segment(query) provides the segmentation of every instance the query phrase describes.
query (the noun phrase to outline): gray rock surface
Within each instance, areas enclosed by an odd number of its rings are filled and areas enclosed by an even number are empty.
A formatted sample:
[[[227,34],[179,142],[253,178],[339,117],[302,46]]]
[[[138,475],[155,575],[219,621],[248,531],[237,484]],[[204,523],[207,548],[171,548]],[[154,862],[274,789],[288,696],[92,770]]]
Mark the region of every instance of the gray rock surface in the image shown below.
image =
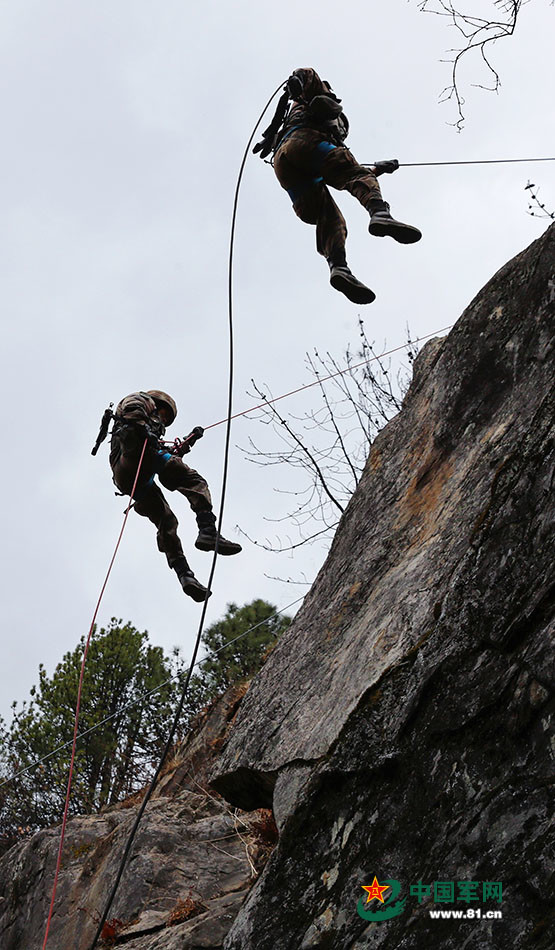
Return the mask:
[[[219,745],[244,689],[233,689],[205,715],[199,729],[183,747],[177,761],[164,776],[143,817],[121,885],[109,915],[114,924],[114,944],[136,950],[219,948],[253,881],[261,850],[255,826],[257,816],[243,815],[205,787],[205,769]],[[138,807],[134,798],[97,816],[76,817],[68,823],[62,865],[48,945],[50,950],[89,950]],[[0,861],[0,950],[41,950],[54,875],[60,829],[53,827],[12,848]]]
[[[339,526],[328,557],[300,612],[249,689],[213,775],[214,786],[232,803],[245,808],[273,805],[280,830],[280,843],[237,918],[224,946],[230,950],[302,950],[309,947],[402,950],[555,946],[553,910],[553,612],[555,588],[553,518],[555,463],[554,429],[555,229],[553,225],[541,238],[501,269],[471,303],[447,338],[429,342],[416,362],[414,380],[400,414],[377,436],[359,486]],[[368,922],[357,914],[357,903],[374,877],[400,881],[406,910],[387,922]],[[409,889],[418,883],[479,881],[479,902],[438,904],[431,895],[421,902]],[[503,911],[503,920],[431,920],[429,910],[470,908]],[[482,903],[482,883],[503,882],[503,903]]]
[[[553,568],[555,243],[555,227],[498,272],[467,309],[446,339],[428,342],[418,359],[402,412],[376,438],[361,482],[340,524],[329,555],[303,607],[247,693],[233,691],[211,710],[164,777],[146,812],[110,918],[115,919],[113,945],[139,950],[371,950],[504,950],[511,947],[550,950],[555,946],[553,883],[553,654],[555,575]],[[132,800],[96,816],[70,821],[48,950],[88,950],[137,808]],[[53,827],[14,847],[0,861],[0,950],[41,950],[60,829]],[[357,905],[374,879],[399,882],[404,910],[385,922],[359,917]],[[410,886],[475,881],[480,887],[479,901],[438,904],[432,891],[419,901]],[[261,869],[273,845],[268,818],[231,810],[273,807],[280,830],[279,842],[255,886],[252,864]],[[502,911],[503,919],[432,920],[430,909]],[[502,882],[503,902],[481,901],[482,882]],[[228,799],[225,804],[206,785],[211,769],[214,787]],[[361,910],[389,908],[387,903],[369,902]]]

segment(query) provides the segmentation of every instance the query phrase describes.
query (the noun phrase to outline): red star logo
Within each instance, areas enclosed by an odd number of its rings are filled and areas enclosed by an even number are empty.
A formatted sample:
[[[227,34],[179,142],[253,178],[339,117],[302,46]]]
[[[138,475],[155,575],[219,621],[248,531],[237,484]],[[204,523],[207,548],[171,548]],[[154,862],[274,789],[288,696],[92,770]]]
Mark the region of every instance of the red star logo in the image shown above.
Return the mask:
[[[384,899],[382,895],[383,891],[389,888],[391,885],[379,885],[378,881],[376,876],[375,876],[371,885],[367,886],[362,885],[363,889],[368,892],[368,897],[366,903],[370,902],[373,899],[377,899],[384,904]]]

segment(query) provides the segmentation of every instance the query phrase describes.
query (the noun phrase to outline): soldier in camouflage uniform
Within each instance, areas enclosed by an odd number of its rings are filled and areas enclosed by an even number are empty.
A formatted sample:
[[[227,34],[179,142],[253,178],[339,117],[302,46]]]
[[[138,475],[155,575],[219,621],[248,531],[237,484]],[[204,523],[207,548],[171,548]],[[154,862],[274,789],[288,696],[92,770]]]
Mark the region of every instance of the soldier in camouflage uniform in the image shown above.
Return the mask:
[[[394,171],[400,166],[397,160],[379,162],[372,166],[361,166],[344,144],[350,126],[338,99],[327,82],[323,81],[312,68],[300,68],[295,70],[289,79],[273,120],[254,150],[263,158],[273,151],[275,176],[291,198],[295,212],[304,222],[316,225],[317,251],[325,257],[330,266],[330,284],[357,304],[371,303],[375,298],[373,291],[355,278],[347,265],[345,246],[347,233],[346,222],[327,186],[350,192],[370,213],[369,232],[377,236],[390,236],[400,243],[413,243],[421,239],[421,233],[417,228],[395,220],[391,215],[389,206],[383,199],[376,176]]]
[[[134,495],[136,512],[150,519],[157,528],[158,549],[165,554],[169,565],[176,572],[184,592],[198,602],[206,600],[210,593],[195,577],[186,559],[177,533],[178,521],[154,479],[156,475],[164,487],[171,491],[178,491],[186,497],[195,514],[199,531],[194,547],[204,551],[213,551],[217,545],[219,555],[232,555],[241,552],[241,546],[218,535],[208,484],[202,476],[182,462],[180,455],[188,449],[185,443],[177,443],[169,449],[161,442],[166,427],[174,421],[178,409],[172,397],[161,391],[136,392],[124,398],[116,408],[111,440],[110,463],[115,484],[122,493],[131,494],[145,438],[148,440]]]

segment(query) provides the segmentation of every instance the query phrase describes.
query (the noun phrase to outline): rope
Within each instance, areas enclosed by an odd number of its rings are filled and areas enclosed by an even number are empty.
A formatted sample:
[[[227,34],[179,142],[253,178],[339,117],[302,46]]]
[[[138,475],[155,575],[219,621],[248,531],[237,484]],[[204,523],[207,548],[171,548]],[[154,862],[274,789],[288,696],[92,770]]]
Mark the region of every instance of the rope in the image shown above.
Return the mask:
[[[174,675],[136,699],[131,701],[116,711],[81,733],[77,734],[77,741],[85,737],[134,706],[145,701],[151,696],[181,677],[181,672]],[[258,622],[254,625],[216,650],[211,651],[200,660],[195,663],[195,668],[201,665],[246,636],[254,630],[277,617],[304,599],[303,595],[263,620]],[[72,744],[71,739],[54,749],[46,755],[13,774],[0,783],[0,788],[9,784],[17,778],[52,758],[58,753]]]
[[[266,104],[255,125],[246,147],[240,167],[235,192],[231,225],[228,268],[228,293],[229,365],[228,408],[221,495],[220,513],[217,530],[219,536],[222,525],[227,484],[232,412],[234,356],[233,341],[233,251],[239,193],[244,169],[251,144],[258,127],[266,111],[274,98],[281,89],[282,82]],[[127,841],[117,874],[95,934],[90,950],[95,950],[109,912],[118,889],[137,830],[149,800],[153,792],[164,763],[171,748],[179,720],[181,715],[200,644],[208,602],[207,598],[203,605],[198,631],[189,669],[167,741],[158,766],[141,804]],[[216,543],[208,584],[210,590],[215,571],[219,544]]]
[[[81,665],[77,696],[74,730],[64,811],[53,886],[50,904],[42,950],[46,949],[53,911],[62,856],[69,806],[75,756],[82,689],[86,659],[97,615],[120,544],[127,521],[136,487],[148,439],[145,439],[139,461],[130,497],[130,503],[125,512],[123,522],[101,591],[97,601],[85,646]]]
[[[381,359],[405,348],[413,343],[418,343],[450,329],[453,324],[417,338],[413,341],[391,349],[346,368],[318,379],[310,383],[278,396],[238,413],[233,414],[230,418],[234,419],[247,414],[258,409],[331,379],[376,360]],[[124,706],[121,710],[103,719],[96,724],[77,736],[78,740],[85,737],[110,720],[134,705],[146,699],[151,695],[178,678],[180,674],[169,679],[137,699]],[[48,760],[68,746],[71,742],[66,742],[57,747],[45,756],[16,772],[0,783],[0,788],[10,783],[18,777],[22,775]],[[225,418],[204,428],[209,429],[228,421],[228,416]],[[271,616],[278,615],[304,598],[300,598]],[[215,651],[196,663],[195,667],[201,664],[209,657],[215,655],[221,651]],[[240,638],[256,628],[251,628],[236,639]]]
[[[229,418],[234,419],[247,414],[275,402],[348,372],[376,360],[381,359],[405,348],[413,343],[418,343],[450,329],[453,324],[417,338],[409,343],[396,347],[346,368],[318,379],[310,383],[278,396],[238,413],[233,414]],[[110,720],[134,705],[144,700],[178,678],[178,674],[129,703],[116,713],[104,718],[95,725],[77,736],[78,740],[85,737]],[[16,772],[0,783],[0,788],[10,783],[18,777],[33,769],[48,760],[68,746],[71,742],[66,742],[57,747],[45,756]],[[304,598],[300,598],[288,605],[268,619],[278,615]],[[204,428],[205,430],[218,426],[228,421],[228,417]],[[211,656],[217,655],[219,651],[215,651],[196,663],[195,666],[200,665]],[[235,639],[240,639],[255,628],[253,627]]]
[[[324,377],[289,392],[265,401],[244,411],[233,414],[230,418],[234,419],[309,388],[364,365],[404,349],[409,345],[421,342],[439,333],[449,330],[453,324],[417,338],[409,343],[394,348]],[[78,740],[86,736],[127,709],[142,701],[177,678],[178,675],[169,679],[137,699],[124,706],[120,711],[99,721],[96,725],[77,735]],[[15,773],[0,783],[0,788],[10,783],[18,777],[22,775],[48,760],[72,743],[69,741],[57,747],[48,754]],[[228,421],[228,417],[204,428],[209,429]],[[216,655],[219,651],[215,651],[196,663],[195,667],[201,664],[211,656]],[[283,608],[271,616],[276,616],[298,602],[297,600]],[[247,634],[250,630],[245,632],[241,637]]]
[[[273,398],[264,400],[264,402],[232,415],[231,419],[237,418],[276,402],[326,381],[349,372],[373,361],[378,360],[404,349],[410,345],[418,343],[451,329],[455,325],[453,324],[417,338],[414,340],[386,351],[381,354],[373,356],[356,364],[352,364],[344,369],[319,378],[311,383],[306,384],[288,392]],[[225,418],[205,427],[205,431],[212,428],[220,425],[229,420]]]
[[[448,165],[488,164],[534,162],[549,161],[555,161],[555,158],[543,157],[541,158],[527,158],[507,159],[485,160],[446,161],[442,162],[401,163],[399,167],[422,167]]]

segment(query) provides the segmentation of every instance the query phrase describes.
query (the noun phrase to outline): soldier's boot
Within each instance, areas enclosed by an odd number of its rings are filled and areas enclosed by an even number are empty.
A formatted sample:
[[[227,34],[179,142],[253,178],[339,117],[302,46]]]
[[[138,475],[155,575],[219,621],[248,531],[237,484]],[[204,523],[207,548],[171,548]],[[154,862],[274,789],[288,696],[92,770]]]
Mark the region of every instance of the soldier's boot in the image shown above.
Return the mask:
[[[330,271],[330,283],[332,287],[342,293],[352,302],[358,304],[367,304],[373,302],[376,296],[374,292],[355,277],[347,265],[346,258],[343,256],[340,258],[328,260]]]
[[[194,575],[185,557],[183,556],[177,558],[170,563],[170,567],[176,572],[182,588],[185,593],[197,602],[204,602],[211,596],[211,592],[199,582]]]
[[[197,513],[197,524],[199,528],[199,533],[195,542],[195,547],[200,550],[205,551],[214,551],[217,543],[218,554],[225,556],[229,556],[237,554],[242,551],[242,545],[228,540],[218,533],[216,527],[216,518],[213,511],[203,511]]]
[[[374,199],[370,205],[370,209],[371,217],[368,230],[373,236],[390,236],[399,243],[406,244],[415,243],[421,239],[422,235],[419,229],[411,225],[398,221],[392,217],[389,204],[381,199]]]

